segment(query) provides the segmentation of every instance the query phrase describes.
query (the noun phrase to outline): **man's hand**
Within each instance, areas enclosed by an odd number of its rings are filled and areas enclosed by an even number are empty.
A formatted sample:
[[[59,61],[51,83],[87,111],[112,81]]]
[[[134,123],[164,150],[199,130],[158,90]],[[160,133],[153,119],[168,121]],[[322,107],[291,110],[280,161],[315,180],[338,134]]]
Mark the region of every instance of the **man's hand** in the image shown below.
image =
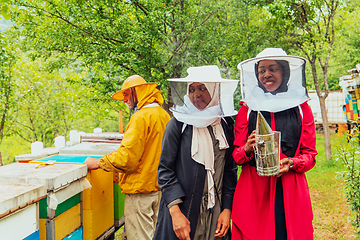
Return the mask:
[[[88,170],[94,170],[100,168],[100,159],[99,159],[88,157],[84,162],[85,165],[86,163]]]
[[[169,209],[171,217],[172,217],[173,229],[177,237],[181,240],[190,240],[190,235],[189,235],[191,230],[190,227],[190,222],[180,210],[181,209],[177,206],[179,205],[175,205],[170,208]]]
[[[224,209],[219,216],[217,223],[217,226],[214,237],[218,237],[220,238],[225,236],[230,226],[230,219],[231,213],[229,209]]]

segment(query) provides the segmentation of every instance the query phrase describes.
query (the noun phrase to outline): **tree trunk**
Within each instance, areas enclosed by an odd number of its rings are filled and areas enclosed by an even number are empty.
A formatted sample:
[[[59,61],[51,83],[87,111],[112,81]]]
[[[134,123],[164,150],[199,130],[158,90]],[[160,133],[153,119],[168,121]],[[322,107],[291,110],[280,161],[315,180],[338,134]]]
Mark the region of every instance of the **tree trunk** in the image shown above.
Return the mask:
[[[170,112],[170,107],[174,106],[173,105],[171,93],[171,87],[169,86],[167,90],[167,100],[168,101],[164,102],[163,107],[168,113],[171,117],[173,116],[171,110]]]
[[[330,128],[329,128],[327,112],[325,102],[325,97],[323,96],[319,96],[319,101],[321,110],[323,129],[324,134],[325,150],[326,160],[329,161],[331,161],[331,147],[330,132]]]
[[[325,91],[323,95],[319,85],[319,84],[315,60],[316,62],[316,57],[314,54],[311,59],[308,59],[311,65],[313,78],[317,95],[319,99],[320,106],[322,118],[323,127],[324,135],[325,153],[327,161],[331,161],[332,156],[331,155],[331,148],[330,131],[328,121],[327,112],[326,107],[325,100],[329,94],[329,90],[327,82],[327,78],[325,75],[324,79]],[[324,74],[328,73],[325,69]]]
[[[3,166],[2,158],[1,153],[0,151],[0,166]]]

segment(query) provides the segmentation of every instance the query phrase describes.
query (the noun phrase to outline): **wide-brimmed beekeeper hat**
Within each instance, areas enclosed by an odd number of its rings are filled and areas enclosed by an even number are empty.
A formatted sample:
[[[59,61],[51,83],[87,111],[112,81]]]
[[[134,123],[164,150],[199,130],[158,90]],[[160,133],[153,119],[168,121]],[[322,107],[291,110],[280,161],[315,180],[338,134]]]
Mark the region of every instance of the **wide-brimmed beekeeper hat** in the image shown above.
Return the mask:
[[[254,64],[262,60],[268,59],[273,60],[283,60],[288,61],[290,66],[298,67],[306,63],[306,59],[302,57],[297,56],[287,55],[285,51],[283,49],[279,48],[266,48],[255,57],[250,59],[245,60],[241,62],[237,66],[240,71],[241,69],[248,70],[253,70],[253,68]]]
[[[241,87],[242,101],[246,103],[251,110],[260,111],[278,112],[297,106],[301,104],[309,99],[306,88],[305,67],[306,59],[302,57],[287,55],[283,49],[279,48],[266,48],[255,57],[246,60],[239,63],[238,66],[241,76]],[[259,84],[255,69],[257,65],[261,60],[287,61],[289,66],[289,77],[286,83],[286,91],[280,92],[275,95],[264,91]]]
[[[171,82],[173,81],[178,82],[230,82],[237,83],[238,81],[239,80],[226,79],[222,78],[221,75],[220,69],[215,65],[206,65],[208,66],[193,67],[189,67],[187,70],[188,75],[184,78],[172,78],[167,80]]]
[[[124,82],[120,91],[117,92],[111,97],[115,100],[122,100],[124,99],[123,92],[131,88],[136,87],[143,85],[155,85],[155,87],[159,84],[151,82],[146,82],[141,76],[137,75],[133,75],[133,76],[128,77]]]
[[[188,75],[184,78],[172,78],[167,80],[171,82],[172,97],[175,104],[179,106],[184,104],[184,97],[187,93],[187,85],[181,83],[204,82],[210,82],[219,83],[219,104],[220,104],[223,116],[230,116],[238,114],[234,109],[233,94],[238,84],[238,80],[226,79],[222,78],[220,70],[218,66],[214,65],[206,65],[208,66],[190,67],[187,70]]]

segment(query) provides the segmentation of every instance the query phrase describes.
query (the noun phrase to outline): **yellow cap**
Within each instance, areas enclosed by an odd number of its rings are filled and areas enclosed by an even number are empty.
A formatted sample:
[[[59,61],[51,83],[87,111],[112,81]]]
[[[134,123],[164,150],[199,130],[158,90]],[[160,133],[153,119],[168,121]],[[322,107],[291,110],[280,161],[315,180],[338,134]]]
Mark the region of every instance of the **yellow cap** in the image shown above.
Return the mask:
[[[120,91],[117,92],[111,97],[115,100],[122,100],[124,99],[123,94],[123,92],[130,88],[142,85],[150,84],[149,85],[155,84],[157,87],[157,83],[147,83],[141,76],[137,75],[132,75],[134,76],[131,76],[125,80]]]

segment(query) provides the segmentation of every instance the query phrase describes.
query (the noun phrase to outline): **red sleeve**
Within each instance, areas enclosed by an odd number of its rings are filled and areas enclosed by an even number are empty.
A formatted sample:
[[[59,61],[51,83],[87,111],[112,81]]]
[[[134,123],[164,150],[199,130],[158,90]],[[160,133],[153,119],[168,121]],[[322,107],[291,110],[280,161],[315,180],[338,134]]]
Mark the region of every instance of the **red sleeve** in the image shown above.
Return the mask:
[[[248,136],[248,121],[247,116],[248,112],[248,108],[246,105],[242,105],[237,115],[235,123],[235,135],[234,146],[233,157],[235,161],[238,165],[241,165],[251,159],[253,155],[253,153],[248,157],[245,152],[244,150],[244,146],[247,140]]]
[[[294,165],[292,169],[298,172],[305,172],[309,170],[314,167],[315,163],[315,156],[317,155],[316,144],[316,140],[315,125],[313,116],[312,111],[310,107],[307,103],[300,104],[302,111],[303,115],[302,122],[302,133],[300,142],[301,142],[300,148],[298,152],[292,159],[294,161]]]

